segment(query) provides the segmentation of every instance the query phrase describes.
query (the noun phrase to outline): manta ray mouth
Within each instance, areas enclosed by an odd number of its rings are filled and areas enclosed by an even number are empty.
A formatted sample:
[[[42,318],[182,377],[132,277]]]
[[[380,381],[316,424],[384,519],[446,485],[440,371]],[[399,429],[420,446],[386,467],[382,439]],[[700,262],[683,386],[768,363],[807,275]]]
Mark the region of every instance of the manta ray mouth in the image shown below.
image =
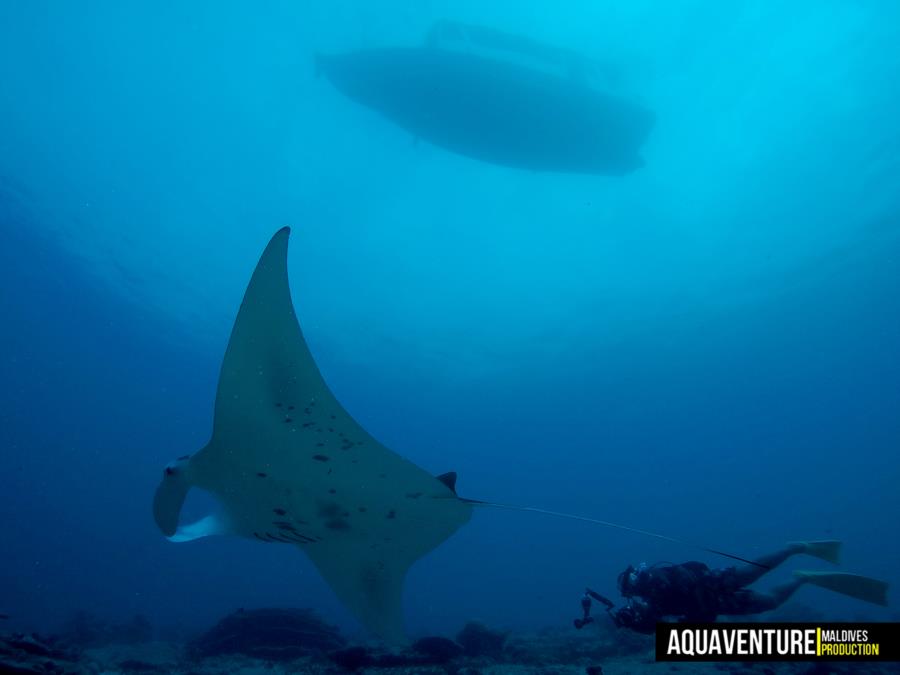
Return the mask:
[[[153,513],[155,522],[164,535],[168,537],[174,536],[178,528],[179,515],[191,486],[188,482],[182,479],[179,474],[173,467],[169,466],[164,471],[164,476],[155,493],[153,503]]]

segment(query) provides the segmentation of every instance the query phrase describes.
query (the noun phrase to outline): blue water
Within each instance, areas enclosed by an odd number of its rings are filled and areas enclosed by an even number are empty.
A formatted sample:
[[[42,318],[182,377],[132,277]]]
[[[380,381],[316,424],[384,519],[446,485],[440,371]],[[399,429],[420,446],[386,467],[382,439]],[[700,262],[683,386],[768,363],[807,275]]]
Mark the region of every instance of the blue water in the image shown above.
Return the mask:
[[[149,505],[164,464],[207,441],[219,364],[244,287],[268,237],[285,223],[293,226],[289,266],[297,313],[323,374],[342,403],[376,438],[431,472],[458,471],[460,495],[595,516],[688,539],[746,556],[765,553],[794,538],[843,538],[844,569],[900,583],[900,122],[900,6],[891,1],[728,2],[438,2],[128,3],[124,2],[0,4],[0,559],[0,606],[5,626],[50,630],[78,608],[116,619],[143,612],[158,626],[204,627],[235,607],[310,606],[351,631],[357,626],[299,551],[229,537],[172,545],[156,531]],[[484,24],[565,46],[613,64],[630,91],[657,114],[640,171],[621,177],[529,173],[472,161],[422,143],[341,95],[312,69],[313,53],[417,43],[440,17]],[[615,575],[629,563],[692,559],[729,564],[688,547],[532,514],[479,510],[472,522],[411,569],[404,596],[407,625],[413,634],[454,630],[471,617],[515,629],[569,624],[585,584],[615,597]],[[834,618],[896,618],[897,614],[806,587],[794,599]],[[822,568],[809,558],[786,566]],[[779,569],[760,588],[789,574]]]

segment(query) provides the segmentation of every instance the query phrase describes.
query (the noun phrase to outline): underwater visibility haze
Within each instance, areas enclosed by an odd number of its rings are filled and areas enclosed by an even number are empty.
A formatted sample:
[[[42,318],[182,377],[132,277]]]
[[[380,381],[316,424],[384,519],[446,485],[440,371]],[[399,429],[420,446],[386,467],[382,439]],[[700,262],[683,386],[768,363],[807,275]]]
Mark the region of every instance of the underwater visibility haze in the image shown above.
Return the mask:
[[[90,2],[0,4],[0,449],[2,453],[0,630],[54,631],[80,610],[115,620],[144,614],[161,634],[191,634],[237,608],[310,607],[349,634],[451,634],[471,618],[509,630],[570,629],[586,585],[618,601],[616,578],[629,564],[697,560],[718,568],[732,563],[698,547],[534,512],[476,508],[458,496],[612,521],[751,559],[797,540],[842,540],[841,568],[890,583],[887,608],[806,586],[779,611],[836,620],[894,620],[900,555],[900,123],[900,7],[891,2],[539,2],[122,3]],[[375,557],[366,588],[349,587],[344,564],[398,525],[397,576],[380,578]],[[314,479],[275,456],[294,428],[307,438]],[[280,397],[250,392],[270,355]],[[181,539],[228,530],[244,537],[203,537],[175,546],[158,530]],[[790,578],[793,562],[760,580],[761,589]],[[309,400],[323,408],[309,429],[300,421]],[[481,51],[487,43],[516,55],[514,65]],[[277,265],[258,260],[269,239],[282,256]],[[394,468],[405,477],[386,490],[372,486]],[[295,496],[274,502],[266,480]],[[356,442],[374,449],[351,463]],[[403,509],[390,506],[401,485]],[[407,504],[417,526],[403,525]]]

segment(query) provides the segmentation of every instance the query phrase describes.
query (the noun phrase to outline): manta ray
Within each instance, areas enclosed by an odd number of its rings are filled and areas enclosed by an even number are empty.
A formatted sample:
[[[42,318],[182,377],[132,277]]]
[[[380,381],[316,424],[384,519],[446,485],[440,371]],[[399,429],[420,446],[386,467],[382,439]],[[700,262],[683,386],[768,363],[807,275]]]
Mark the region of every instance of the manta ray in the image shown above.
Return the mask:
[[[401,600],[404,577],[412,564],[439,545],[470,520],[475,506],[491,506],[543,513],[619,528],[679,543],[679,539],[587,517],[463,498],[456,493],[456,473],[434,476],[382,445],[351,417],[329,389],[317,367],[301,331],[291,299],[287,270],[289,230],[286,226],[273,236],[256,266],[235,321],[222,364],[216,395],[212,433],[209,442],[193,455],[184,455],[166,466],[153,500],[153,514],[160,531],[175,543],[212,535],[231,534],[264,542],[296,545],[307,555],[342,602],[371,632],[392,643],[404,640]],[[214,495],[222,509],[195,522],[179,526],[179,516],[187,494],[193,486]],[[742,560],[738,557],[703,547],[711,552]]]
[[[293,544],[303,550],[344,604],[373,632],[390,641],[402,640],[401,592],[405,574],[413,562],[431,551],[470,519],[473,507],[455,494],[455,473],[436,477],[385,447],[356,422],[332,394],[316,365],[299,326],[290,296],[287,271],[288,227],[275,234],[256,267],[239,310],[221,368],[216,397],[212,437],[204,448],[167,466],[154,500],[154,518],[164,534],[179,542],[209,535],[229,533],[266,542]],[[201,488],[218,498],[222,512],[181,528],[177,527],[179,512],[190,487]]]

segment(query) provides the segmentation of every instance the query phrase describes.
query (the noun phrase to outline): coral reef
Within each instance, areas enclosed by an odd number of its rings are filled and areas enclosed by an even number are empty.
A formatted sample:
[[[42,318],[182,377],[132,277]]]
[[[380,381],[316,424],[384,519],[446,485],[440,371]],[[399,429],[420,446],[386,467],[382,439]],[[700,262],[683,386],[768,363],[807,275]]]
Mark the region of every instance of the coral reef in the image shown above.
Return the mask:
[[[556,628],[533,633],[504,632],[479,624],[467,624],[454,640],[439,636],[423,637],[397,651],[376,643],[347,643],[338,632],[307,609],[263,609],[234,612],[194,642],[149,642],[142,639],[150,632],[144,622],[105,623],[82,615],[70,628],[65,640],[18,633],[0,634],[0,673],[16,675],[109,674],[246,675],[340,675],[344,673],[371,675],[679,675],[690,672],[711,675],[845,675],[861,671],[877,675],[896,672],[892,664],[812,663],[655,663],[652,638],[600,625],[589,631]],[[73,637],[94,646],[83,648],[72,647]],[[102,634],[111,641],[106,645],[96,644]],[[123,631],[113,627],[133,626]]]
[[[504,647],[503,656],[508,661],[531,665],[539,665],[547,663],[582,664],[598,664],[611,658],[640,654],[645,654],[652,658],[654,642],[652,637],[627,631],[615,630],[610,628],[584,632],[575,632],[565,629],[548,629],[535,634],[517,634],[510,637]]]
[[[466,624],[456,637],[456,641],[462,648],[467,657],[481,657],[498,658],[502,653],[507,637],[506,633],[488,628],[483,624],[473,621]]]
[[[408,649],[397,651],[380,650],[372,647],[355,646],[335,651],[329,654],[329,659],[336,665],[349,672],[354,672],[367,668],[383,669],[390,668],[417,668],[446,665],[461,657],[463,653],[462,647],[451,640],[437,635],[417,639]]]
[[[254,658],[276,661],[289,660],[311,654],[324,654],[344,647],[345,642],[338,629],[322,621],[311,609],[259,609],[255,610],[239,610],[224,618],[216,626],[188,644],[188,653],[195,658],[206,658],[223,655],[238,654]]]
[[[448,662],[460,657],[463,653],[463,649],[460,645],[453,641],[443,637],[425,637],[414,642],[411,646],[411,651],[420,655],[431,663],[439,664]]]
[[[54,639],[42,637],[36,634],[26,635],[18,632],[0,637],[0,672],[5,674],[44,673],[50,674],[71,672],[76,669],[75,664],[81,656],[77,651],[58,645]]]
[[[61,626],[57,634],[58,641],[67,645],[82,649],[98,646],[113,644],[137,644],[151,641],[153,637],[153,627],[147,618],[141,615],[137,615],[127,621],[111,621],[100,618],[85,611],[75,613]]]
[[[355,646],[334,651],[328,656],[334,664],[349,672],[353,672],[375,665],[375,658],[370,649],[360,646]]]

